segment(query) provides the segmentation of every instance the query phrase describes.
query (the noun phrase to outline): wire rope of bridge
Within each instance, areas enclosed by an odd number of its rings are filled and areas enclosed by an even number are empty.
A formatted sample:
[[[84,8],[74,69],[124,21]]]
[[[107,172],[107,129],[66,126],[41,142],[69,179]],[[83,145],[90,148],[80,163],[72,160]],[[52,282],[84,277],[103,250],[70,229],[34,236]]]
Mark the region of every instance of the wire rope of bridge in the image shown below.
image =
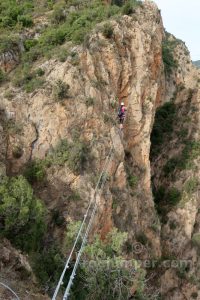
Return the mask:
[[[17,295],[13,290],[12,288],[11,288],[7,285],[2,282],[0,282],[1,287],[2,286],[8,290],[15,296],[17,300],[21,300],[20,299]]]
[[[95,204],[97,194],[99,187],[99,186],[103,185],[101,184],[103,176],[105,173],[108,167],[110,160],[111,155],[113,151],[113,146],[111,146],[109,153],[105,161],[102,171],[100,175],[97,183],[95,189],[93,197],[91,197],[87,210],[84,216],[83,220],[81,224],[77,235],[73,245],[71,251],[65,264],[65,266],[59,280],[53,295],[52,300],[56,300],[56,298],[60,289],[61,285],[63,284],[63,280],[66,272],[69,267],[69,262],[70,264],[71,259],[82,233],[87,220],[88,214],[89,216],[90,208],[92,207],[93,201]]]
[[[75,278],[77,269],[80,262],[81,256],[84,250],[85,245],[86,245],[89,233],[92,226],[93,221],[98,207],[97,198],[96,199],[97,193],[95,197],[94,205],[90,219],[83,238],[82,243],[75,262],[70,278],[64,294],[63,300],[67,300],[70,294],[70,290],[72,286],[74,278]],[[113,145],[110,149],[109,155],[107,157],[108,159],[106,168],[104,172],[106,173],[108,169],[110,163],[113,157],[113,152],[114,148]],[[106,176],[102,177],[101,178],[101,182],[100,186],[101,192],[100,190],[99,196],[101,196],[106,180]]]

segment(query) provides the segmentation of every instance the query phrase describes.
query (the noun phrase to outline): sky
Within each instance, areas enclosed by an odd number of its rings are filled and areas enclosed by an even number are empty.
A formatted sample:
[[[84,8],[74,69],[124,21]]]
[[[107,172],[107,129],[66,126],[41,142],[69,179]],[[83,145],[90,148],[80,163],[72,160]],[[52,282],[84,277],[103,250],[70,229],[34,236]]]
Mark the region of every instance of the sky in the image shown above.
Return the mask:
[[[192,60],[200,60],[200,0],[154,0],[157,4],[161,12],[163,20],[164,26],[166,30],[185,42],[190,52]]]

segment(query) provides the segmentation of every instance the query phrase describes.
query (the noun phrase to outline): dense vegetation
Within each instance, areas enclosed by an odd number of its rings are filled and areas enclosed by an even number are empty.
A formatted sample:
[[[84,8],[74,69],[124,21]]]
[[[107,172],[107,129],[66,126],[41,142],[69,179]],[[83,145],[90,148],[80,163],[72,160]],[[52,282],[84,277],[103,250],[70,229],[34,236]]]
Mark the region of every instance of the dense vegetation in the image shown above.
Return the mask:
[[[124,244],[127,238],[127,234],[120,232],[115,228],[107,235],[106,240],[102,241],[98,235],[96,235],[93,242],[86,247],[82,260],[81,266],[73,290],[72,299],[89,300],[103,300],[128,299],[131,295],[131,288],[133,284],[136,288],[134,295],[134,299],[146,299],[143,293],[144,287],[143,281],[145,274],[143,270],[139,268],[139,266],[135,260],[130,260],[128,264],[124,263],[122,256]]]
[[[32,12],[34,8],[34,4],[30,1],[20,1],[20,2],[13,0],[2,0],[0,4],[0,27],[6,29],[20,28],[25,27],[29,27],[33,25],[33,21],[31,15]]]
[[[165,218],[168,211],[173,208],[173,206],[177,205],[181,199],[182,194],[181,193],[178,189],[174,187],[170,188],[165,188],[165,187],[161,185],[156,189],[153,188],[153,191],[155,206],[159,215],[161,219],[161,221],[165,222]]]
[[[45,222],[45,210],[44,206],[41,201],[34,196],[33,191],[31,187],[23,176],[18,177],[8,178],[4,178],[0,185],[0,218],[1,236],[7,237],[9,239],[19,248],[28,252],[32,251],[36,251],[40,246],[41,240],[45,232],[46,227]]]
[[[96,24],[121,14],[131,14],[136,6],[141,4],[141,2],[136,0],[121,1],[113,0],[111,5],[106,5],[102,0],[82,1],[75,0],[67,1],[60,0],[60,1],[47,0],[39,1],[36,0],[32,1],[24,0],[19,2],[15,0],[3,0],[0,5],[0,20],[1,40],[0,53],[6,50],[11,49],[18,44],[19,40],[17,33],[21,33],[24,27],[29,27],[34,26],[34,19],[39,16],[38,11],[38,5],[41,9],[40,14],[42,11],[50,26],[45,27],[41,26],[39,30],[39,38],[30,38],[24,42],[26,53],[24,57],[27,61],[36,59],[42,55],[46,55],[55,47],[62,44],[66,41],[71,41],[76,44],[82,43],[87,36],[87,35]],[[45,16],[45,12],[50,12],[49,16]],[[73,5],[73,9],[69,8]]]
[[[200,142],[189,135],[188,124],[189,119],[188,114],[188,110],[190,106],[194,91],[192,89],[188,89],[187,93],[188,93],[187,99],[184,107],[180,108],[179,104],[175,104],[173,100],[165,104],[156,110],[155,120],[151,136],[151,159],[155,159],[162,152],[164,160],[167,156],[164,153],[164,149],[169,150],[168,143],[172,137],[173,145],[179,145],[176,154],[170,156],[161,169],[162,185],[154,187],[154,178],[152,178],[152,183],[155,205],[162,221],[165,222],[167,213],[176,205],[181,201],[181,203],[191,198],[191,194],[197,191],[199,184],[199,180],[194,176],[186,179],[182,189],[180,190],[176,187],[172,185],[169,186],[169,182],[176,181],[178,175],[181,171],[188,170],[195,170],[200,153]],[[177,93],[185,88],[181,86],[175,92],[173,99],[175,98]],[[182,121],[185,119],[186,121],[183,125]]]
[[[95,28],[96,30],[101,31],[106,38],[110,39],[113,35],[113,29],[109,19],[120,17],[123,14],[131,14],[135,12],[135,8],[143,2],[136,0],[113,0],[111,4],[106,4],[101,0],[84,1],[74,0],[40,0],[42,1],[35,0],[31,1],[27,0],[2,0],[0,4],[0,55],[8,51],[13,51],[20,54],[20,64],[16,69],[12,78],[13,86],[21,87],[28,93],[40,88],[45,82],[43,73],[35,71],[33,67],[33,62],[45,57],[49,59],[56,56],[61,61],[65,61],[68,56],[72,56],[71,64],[77,64],[78,58],[70,50],[73,45],[83,43],[87,47],[89,39],[88,38],[90,33],[95,27],[95,25],[103,21],[108,21],[103,25]],[[55,96],[59,100],[63,97],[63,93],[67,94],[70,86],[62,86],[58,84],[59,90]],[[0,70],[0,85],[7,79],[4,73]],[[27,35],[28,30],[31,30],[31,34]],[[69,42],[64,47],[62,46],[65,42]]]
[[[169,138],[173,131],[173,126],[175,118],[176,110],[176,105],[172,101],[164,104],[164,105],[157,109],[153,128],[151,135],[151,156],[158,154],[161,148],[164,141],[164,139]]]
[[[194,165],[194,159],[198,157],[200,154],[200,142],[198,141],[187,141],[186,140],[185,145],[180,155],[178,156],[172,157],[165,165],[163,169],[165,176],[169,176],[171,174],[176,170],[192,169]]]

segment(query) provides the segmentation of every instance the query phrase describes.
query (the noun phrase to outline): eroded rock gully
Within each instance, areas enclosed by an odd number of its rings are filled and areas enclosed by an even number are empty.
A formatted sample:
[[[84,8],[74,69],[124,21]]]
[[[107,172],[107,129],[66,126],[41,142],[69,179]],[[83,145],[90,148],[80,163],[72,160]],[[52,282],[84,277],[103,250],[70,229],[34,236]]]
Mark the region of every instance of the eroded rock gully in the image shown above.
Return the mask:
[[[197,197],[189,208],[185,203],[184,208],[178,208],[169,214],[183,219],[182,224],[176,234],[170,232],[167,224],[163,225],[160,236],[160,221],[155,208],[151,188],[151,172],[156,175],[155,181],[159,185],[162,180],[160,173],[160,167],[166,159],[162,157],[162,153],[150,164],[150,137],[153,125],[156,108],[171,98],[178,85],[185,84],[185,89],[177,94],[176,102],[182,105],[182,101],[187,97],[187,88],[196,86],[198,74],[193,69],[188,57],[178,55],[185,47],[181,44],[175,49],[181,72],[174,72],[169,79],[165,78],[162,60],[162,41],[164,37],[164,30],[159,11],[153,3],[145,1],[143,8],[138,10],[137,14],[132,16],[123,16],[117,21],[112,20],[113,34],[112,39],[106,39],[99,30],[95,30],[87,42],[87,48],[83,46],[76,46],[72,50],[76,55],[76,62],[70,55],[64,63],[52,59],[39,65],[46,73],[46,83],[43,89],[38,90],[31,94],[27,94],[18,89],[13,89],[12,85],[6,87],[12,89],[15,96],[12,102],[5,97],[5,87],[0,87],[1,107],[9,116],[11,112],[16,131],[8,134],[7,160],[10,166],[9,171],[13,175],[22,172],[25,165],[30,159],[43,159],[58,143],[62,139],[73,140],[74,136],[81,138],[88,146],[90,150],[86,170],[78,175],[67,166],[52,166],[48,168],[46,185],[39,188],[36,192],[45,202],[49,210],[59,209],[67,222],[73,220],[80,220],[85,212],[89,200],[94,191],[95,179],[101,171],[102,167],[112,145],[114,146],[114,157],[110,166],[104,193],[98,200],[99,206],[93,230],[99,232],[104,237],[114,225],[123,231],[127,231],[129,238],[127,249],[131,250],[127,255],[142,259],[160,258],[164,247],[172,249],[171,240],[164,241],[170,233],[170,238],[178,241],[180,248],[197,259],[196,250],[189,245],[189,240],[194,229],[194,219],[198,220],[197,207]],[[182,285],[174,274],[174,270],[169,268],[163,275],[159,284],[166,299],[181,299],[187,285]],[[121,139],[115,121],[118,104],[123,99],[128,109],[123,139]],[[68,98],[60,102],[55,100],[53,89],[58,79],[70,86]],[[78,204],[71,200],[65,201],[67,194],[73,191],[78,192],[81,198]],[[141,240],[141,236],[146,242],[141,253],[134,253],[134,244]],[[13,148],[19,145],[23,150],[23,155],[19,158],[13,158]],[[63,234],[56,231],[51,234],[60,240]],[[192,287],[187,289],[191,292],[198,290]],[[192,101],[196,101],[198,97],[193,95]],[[183,221],[191,219],[191,225]]]

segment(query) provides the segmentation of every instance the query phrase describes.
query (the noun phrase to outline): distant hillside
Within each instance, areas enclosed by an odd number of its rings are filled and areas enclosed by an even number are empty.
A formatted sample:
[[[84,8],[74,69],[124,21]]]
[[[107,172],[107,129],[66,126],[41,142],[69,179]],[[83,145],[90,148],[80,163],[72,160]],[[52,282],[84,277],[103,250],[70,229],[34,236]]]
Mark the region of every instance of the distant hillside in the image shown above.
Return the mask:
[[[200,60],[196,60],[198,61],[193,61],[193,64],[200,68]]]

